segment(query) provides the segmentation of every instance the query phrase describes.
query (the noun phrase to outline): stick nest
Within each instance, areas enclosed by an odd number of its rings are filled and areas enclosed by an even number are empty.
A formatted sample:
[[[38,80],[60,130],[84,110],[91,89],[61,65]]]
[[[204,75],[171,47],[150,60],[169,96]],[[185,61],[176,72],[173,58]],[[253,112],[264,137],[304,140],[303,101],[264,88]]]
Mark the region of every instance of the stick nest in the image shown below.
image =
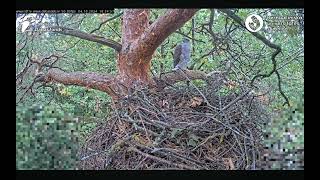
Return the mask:
[[[262,142],[263,138],[262,131],[263,124],[267,122],[268,116],[261,102],[245,91],[232,92],[222,95],[214,88],[207,86],[200,88],[193,86],[169,87],[161,91],[154,91],[146,89],[137,90],[119,101],[106,122],[98,126],[87,139],[84,145],[79,152],[79,169],[127,169],[152,170],[161,169],[218,170],[257,169],[262,155],[263,147]]]

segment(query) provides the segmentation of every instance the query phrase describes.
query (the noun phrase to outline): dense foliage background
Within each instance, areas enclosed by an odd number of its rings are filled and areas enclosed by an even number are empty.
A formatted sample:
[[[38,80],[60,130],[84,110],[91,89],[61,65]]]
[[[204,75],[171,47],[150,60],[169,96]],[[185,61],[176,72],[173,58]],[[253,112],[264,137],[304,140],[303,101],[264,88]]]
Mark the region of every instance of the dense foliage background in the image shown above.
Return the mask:
[[[25,92],[34,79],[34,72],[35,66],[31,64],[22,82],[17,84],[16,93],[16,127],[17,169],[74,169],[77,158],[77,149],[89,132],[99,123],[104,121],[110,111],[111,98],[103,92],[82,87],[53,84],[49,86],[33,87],[33,91]],[[212,10],[202,9],[189,21],[175,33],[169,36],[154,54],[152,64],[152,74],[158,74],[162,71],[166,72],[172,69],[172,55],[175,45],[187,36],[192,38],[192,67],[207,72],[224,69],[227,61],[232,59],[233,69],[237,76],[231,74],[230,78],[250,79],[257,73],[268,73],[272,70],[271,55],[274,50],[269,48],[250,33],[220,11],[214,10],[212,29],[213,34],[203,28],[210,20]],[[292,106],[283,106],[284,100],[278,90],[278,80],[275,74],[258,82],[260,88],[267,92],[268,102],[267,108],[272,115],[272,120],[265,130],[269,135],[265,143],[280,153],[296,149],[304,149],[304,35],[303,26],[300,21],[296,25],[286,26],[282,29],[273,31],[263,28],[259,33],[274,43],[281,46],[282,51],[277,57],[277,65],[281,78],[281,86]],[[62,56],[54,65],[69,72],[80,71],[117,74],[115,50],[102,45],[73,37],[45,31],[21,31],[22,22],[25,17],[20,13],[17,17],[16,38],[16,70],[17,74],[25,68],[29,56],[41,58],[48,57],[54,53]],[[114,14],[40,14],[36,16],[43,16],[42,22],[35,22],[34,27],[41,25],[57,25],[80,30],[86,32],[90,32],[98,27],[100,23],[123,12],[123,9],[116,9]],[[303,16],[303,11],[294,9],[237,9],[235,13],[244,20],[251,13],[260,14],[264,19],[271,16]],[[100,35],[121,43],[121,18],[116,18],[102,25],[94,34]],[[153,9],[149,20],[153,21],[164,13],[165,9]],[[285,168],[283,163],[274,164],[274,169]],[[294,166],[286,165],[290,169],[294,169]],[[280,143],[279,147],[271,145]],[[195,81],[200,86],[201,82]]]

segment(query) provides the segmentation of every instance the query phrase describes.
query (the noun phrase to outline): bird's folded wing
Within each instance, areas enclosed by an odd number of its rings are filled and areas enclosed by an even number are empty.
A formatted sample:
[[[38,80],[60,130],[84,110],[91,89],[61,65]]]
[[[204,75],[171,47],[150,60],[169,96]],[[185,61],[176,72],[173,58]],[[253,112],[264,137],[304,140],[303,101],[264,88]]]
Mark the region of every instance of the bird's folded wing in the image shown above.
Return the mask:
[[[181,44],[180,44],[176,46],[174,53],[174,67],[178,64],[180,60],[181,50]]]

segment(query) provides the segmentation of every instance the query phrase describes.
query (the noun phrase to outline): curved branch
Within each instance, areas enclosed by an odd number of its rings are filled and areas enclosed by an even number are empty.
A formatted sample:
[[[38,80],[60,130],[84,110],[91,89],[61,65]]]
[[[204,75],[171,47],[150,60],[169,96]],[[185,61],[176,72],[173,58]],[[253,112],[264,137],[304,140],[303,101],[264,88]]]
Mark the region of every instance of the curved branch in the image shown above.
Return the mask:
[[[223,71],[214,71],[210,73],[202,72],[204,71],[192,70],[183,70],[183,72],[179,71],[174,71],[164,74],[161,75],[161,78],[157,77],[155,77],[153,78],[156,83],[157,81],[157,86],[161,88],[163,88],[167,86],[172,85],[178,82],[182,81],[191,80],[195,80],[199,79],[208,82],[218,76],[224,73]]]
[[[61,70],[57,68],[53,68],[48,71],[47,75],[45,75],[44,80],[46,82],[54,81],[66,85],[76,85],[94,89],[102,91],[107,93],[114,98],[118,95],[114,92],[113,87],[116,81],[116,79],[114,76],[89,72],[72,72],[68,73]]]
[[[176,30],[184,25],[198,10],[199,9],[173,9],[171,10],[167,10],[167,11],[164,15],[160,17],[148,27],[142,35],[134,42],[133,41],[132,47],[136,47],[132,51],[146,55],[146,57],[151,56],[158,46],[172,33]]]
[[[199,79],[206,80],[207,76],[208,75],[204,72],[200,71],[184,70],[185,75],[184,73],[183,75],[180,71],[175,71],[165,74],[163,74],[161,79],[167,83],[170,84],[178,83],[177,82],[186,80],[186,75],[190,80],[194,80]]]
[[[53,30],[53,31],[61,34],[68,35],[76,37],[90,41],[102,44],[112,48],[119,52],[121,51],[122,45],[115,41],[108,39],[105,38],[101,36],[94,35],[77,30],[65,27],[57,26],[53,26],[49,28]]]

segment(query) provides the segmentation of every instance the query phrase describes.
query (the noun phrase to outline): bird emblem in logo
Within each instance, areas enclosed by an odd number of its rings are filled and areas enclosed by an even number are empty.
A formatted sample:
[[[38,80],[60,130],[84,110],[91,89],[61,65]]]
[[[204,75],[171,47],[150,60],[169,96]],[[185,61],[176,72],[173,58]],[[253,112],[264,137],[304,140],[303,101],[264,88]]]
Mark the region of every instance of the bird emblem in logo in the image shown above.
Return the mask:
[[[251,15],[246,18],[245,25],[248,30],[252,32],[256,32],[260,30],[263,26],[263,22],[262,18],[259,15],[253,14]]]

